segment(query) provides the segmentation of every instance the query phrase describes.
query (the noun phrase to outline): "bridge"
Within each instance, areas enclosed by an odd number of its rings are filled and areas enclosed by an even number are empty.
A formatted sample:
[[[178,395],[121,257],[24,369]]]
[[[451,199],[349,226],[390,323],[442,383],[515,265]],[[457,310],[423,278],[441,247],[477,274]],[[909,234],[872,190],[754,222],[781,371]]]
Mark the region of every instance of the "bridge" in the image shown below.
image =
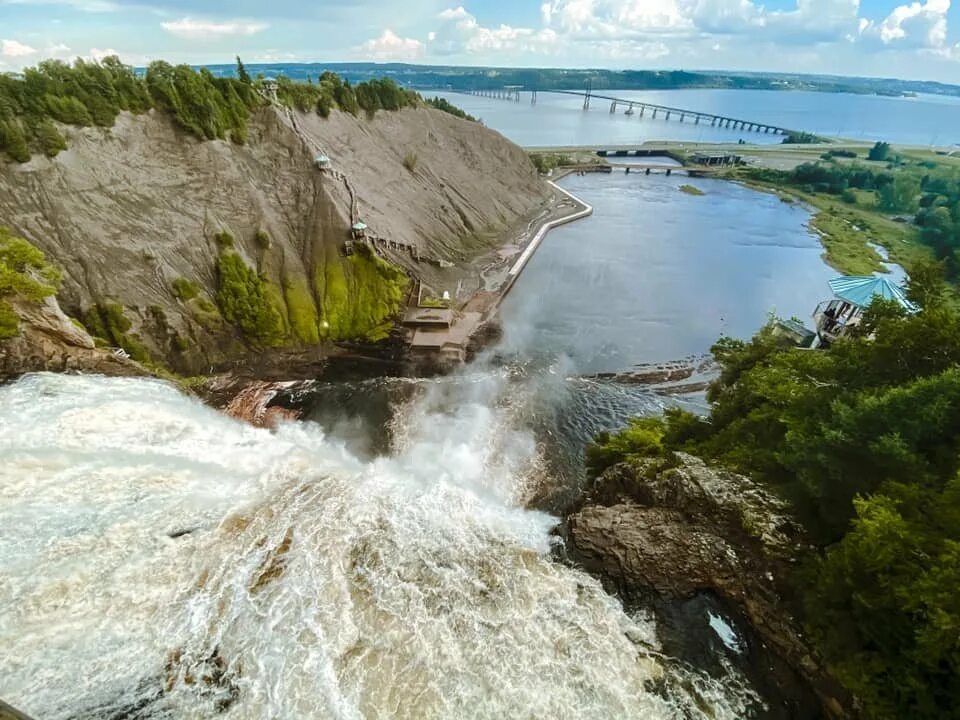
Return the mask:
[[[584,110],[590,110],[591,101],[610,102],[610,114],[616,113],[619,108],[623,108],[624,115],[636,115],[641,118],[648,114],[653,119],[657,118],[659,113],[667,122],[672,118],[684,122],[689,120],[694,126],[709,123],[710,127],[737,129],[752,132],[780,135],[789,135],[793,130],[779,126],[717,114],[674,107],[643,101],[595,93],[588,87],[585,91],[569,90],[540,90],[539,92],[575,96],[582,99]],[[526,90],[523,86],[510,85],[502,87],[461,91],[473,95],[520,102],[522,91],[530,92],[532,104],[536,104],[538,89]]]

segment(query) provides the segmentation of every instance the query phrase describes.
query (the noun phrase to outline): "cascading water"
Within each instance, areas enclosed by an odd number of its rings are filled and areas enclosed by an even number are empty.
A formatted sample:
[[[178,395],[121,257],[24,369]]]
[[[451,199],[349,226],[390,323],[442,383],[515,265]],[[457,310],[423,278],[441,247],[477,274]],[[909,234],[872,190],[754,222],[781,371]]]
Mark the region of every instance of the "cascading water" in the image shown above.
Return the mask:
[[[312,423],[286,423],[273,432],[231,420],[157,381],[37,374],[0,388],[0,638],[0,696],[41,720],[84,718],[615,718],[742,718],[757,700],[735,673],[720,681],[698,673],[658,652],[652,620],[628,617],[595,580],[550,559],[552,516],[522,508],[542,461],[535,441],[516,426],[501,378],[493,371],[458,384],[456,403],[441,380],[409,401],[396,413],[394,453],[363,462]]]

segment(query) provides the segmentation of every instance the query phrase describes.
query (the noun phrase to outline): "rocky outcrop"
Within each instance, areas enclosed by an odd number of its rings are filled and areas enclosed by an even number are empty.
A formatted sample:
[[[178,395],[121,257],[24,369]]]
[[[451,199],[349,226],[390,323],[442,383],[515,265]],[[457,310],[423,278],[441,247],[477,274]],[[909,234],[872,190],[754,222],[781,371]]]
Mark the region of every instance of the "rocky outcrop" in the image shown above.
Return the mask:
[[[264,297],[281,315],[286,350],[322,347],[325,334],[337,340],[323,315],[349,316],[343,327],[379,326],[392,299],[377,291],[377,265],[356,266],[355,258],[342,256],[351,224],[358,216],[381,241],[376,247],[394,264],[440,288],[456,288],[478,255],[488,252],[492,239],[540,208],[550,197],[524,152],[493,131],[433,109],[412,108],[360,118],[334,111],[328,119],[269,107],[257,110],[249,120],[249,141],[242,146],[222,141],[201,141],[177,128],[165,113],[154,111],[138,116],[122,113],[112,129],[64,127],[69,148],[52,159],[37,155],[24,165],[0,160],[0,224],[39,247],[64,274],[58,300],[69,315],[82,320],[96,303],[120,305],[131,326],[129,332],[154,358],[184,374],[204,374],[260,359],[262,353],[217,312],[218,260],[225,248],[214,237],[223,230],[232,234],[230,249],[264,280]],[[313,162],[318,151],[330,156],[332,167],[322,172]],[[455,264],[453,268],[415,259],[417,254]]]
[[[20,332],[16,337],[0,341],[0,381],[14,377],[25,371],[91,372],[109,375],[138,375],[147,374],[145,370],[136,363],[106,348],[98,348],[88,333],[73,323],[62,310],[54,297],[48,297],[40,302],[10,301],[20,319]]]
[[[815,698],[826,718],[851,718],[850,701],[803,638],[779,583],[805,549],[800,529],[788,518],[783,503],[743,476],[711,468],[692,456],[679,454],[676,466],[666,468],[661,460],[638,466],[622,464],[611,467],[595,480],[566,517],[567,544],[572,556],[629,604],[653,594],[665,600],[680,600],[704,593],[715,595],[749,628],[762,663],[778,663],[795,674],[800,686]],[[803,717],[799,713],[787,712],[786,717]]]

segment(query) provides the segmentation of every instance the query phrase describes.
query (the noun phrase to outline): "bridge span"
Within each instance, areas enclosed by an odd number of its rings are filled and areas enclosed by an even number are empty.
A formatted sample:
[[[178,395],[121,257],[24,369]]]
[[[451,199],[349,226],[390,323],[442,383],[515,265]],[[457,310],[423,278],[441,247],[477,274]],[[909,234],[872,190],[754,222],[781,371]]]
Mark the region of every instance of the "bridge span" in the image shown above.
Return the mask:
[[[522,86],[512,85],[496,88],[460,91],[473,95],[520,102],[522,92],[529,92],[531,104],[536,104],[538,93],[548,93],[575,96],[582,99],[584,111],[590,109],[591,101],[603,101],[610,102],[610,113],[616,113],[619,108],[623,108],[624,115],[637,115],[641,118],[648,114],[653,119],[657,118],[659,113],[667,122],[672,118],[684,122],[688,120],[697,125],[709,123],[711,127],[738,129],[751,132],[780,135],[787,135],[794,131],[787,128],[760,122],[711,113],[680,108],[639,100],[618,97],[606,94],[595,93],[589,88],[584,91],[570,90],[525,90]]]

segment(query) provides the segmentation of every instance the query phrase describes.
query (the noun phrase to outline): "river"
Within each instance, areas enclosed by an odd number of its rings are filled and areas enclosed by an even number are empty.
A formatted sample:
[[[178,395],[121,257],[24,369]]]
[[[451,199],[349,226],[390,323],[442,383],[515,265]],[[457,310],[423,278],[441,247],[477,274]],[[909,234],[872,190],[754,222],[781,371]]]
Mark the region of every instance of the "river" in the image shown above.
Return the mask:
[[[647,612],[628,614],[594,579],[553,560],[555,514],[582,481],[581,446],[598,430],[676,402],[702,408],[702,398],[677,399],[583,375],[705,351],[721,331],[747,338],[772,310],[806,317],[830,278],[800,207],[722,181],[617,174],[567,178],[562,184],[595,206],[595,216],[549,234],[504,305],[504,341],[459,373],[436,379],[386,378],[300,385],[293,394],[312,422],[284,424],[274,433],[231,420],[158,381],[39,374],[0,388],[0,638],[0,696],[42,720],[254,718],[746,718],[762,713],[763,704],[739,667],[729,628],[709,607],[684,620],[684,632],[709,646],[712,660],[701,665],[665,646],[658,622]],[[678,190],[688,180],[706,194],[693,197]]]
[[[602,91],[608,95],[742,119],[823,135],[858,140],[884,140],[898,144],[950,146],[960,144],[960,97],[929,95],[906,98],[819,92],[703,89],[653,91]],[[518,144],[529,147],[617,145],[669,140],[693,142],[782,142],[781,136],[694,124],[688,117],[682,124],[675,114],[667,122],[661,112],[657,118],[625,115],[622,107],[614,114],[609,113],[610,101],[594,100],[588,113],[582,110],[582,100],[569,95],[539,93],[536,105],[531,106],[526,92],[519,103],[455,93],[439,94]]]

